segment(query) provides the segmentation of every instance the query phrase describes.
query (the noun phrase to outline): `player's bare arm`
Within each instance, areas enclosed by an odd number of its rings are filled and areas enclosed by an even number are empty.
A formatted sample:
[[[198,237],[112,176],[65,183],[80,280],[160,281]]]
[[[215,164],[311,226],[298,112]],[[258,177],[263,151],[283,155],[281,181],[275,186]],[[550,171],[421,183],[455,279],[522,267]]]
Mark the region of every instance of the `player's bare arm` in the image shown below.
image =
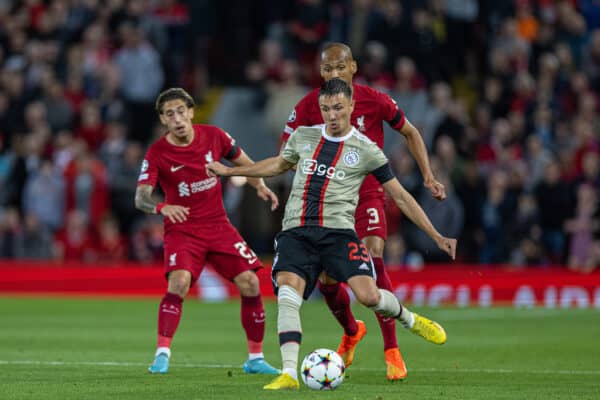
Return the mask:
[[[444,200],[446,196],[445,188],[443,184],[436,180],[431,169],[427,152],[427,150],[421,135],[417,128],[406,119],[405,122],[399,132],[406,138],[409,151],[415,159],[418,165],[424,180],[424,185],[431,193],[434,198],[438,200]]]
[[[409,192],[405,190],[395,177],[382,185],[387,192],[394,200],[397,205],[408,218],[413,222],[429,236],[433,239],[439,248],[450,256],[454,260],[455,256],[457,241],[456,239],[445,237],[438,232],[429,219],[421,207]]]
[[[258,197],[265,201],[271,201],[271,210],[273,211],[278,207],[279,203],[278,197],[267,187],[262,178],[258,178],[248,177],[248,183],[256,189]],[[254,161],[242,150],[240,154],[236,159],[231,160],[234,165],[239,166],[246,166],[253,165]]]
[[[173,223],[186,221],[189,214],[189,208],[181,206],[162,203],[157,202],[152,196],[153,190],[154,190],[153,186],[142,184],[137,187],[135,195],[135,205],[137,209],[149,214],[157,214],[159,213],[168,218]]]
[[[269,177],[279,175],[291,169],[294,164],[286,160],[280,155],[268,158],[257,162],[251,165],[244,166],[228,167],[218,162],[207,164],[207,171],[210,176],[236,176],[259,177]]]

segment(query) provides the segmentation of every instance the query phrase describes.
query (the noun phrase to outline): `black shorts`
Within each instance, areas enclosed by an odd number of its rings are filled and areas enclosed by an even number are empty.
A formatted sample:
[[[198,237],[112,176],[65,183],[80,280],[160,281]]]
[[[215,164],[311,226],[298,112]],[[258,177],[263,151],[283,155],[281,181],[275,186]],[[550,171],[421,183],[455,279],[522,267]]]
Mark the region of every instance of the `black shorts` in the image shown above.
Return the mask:
[[[365,275],[375,278],[374,268],[370,256],[366,247],[357,236],[354,230],[348,229],[336,229],[311,226],[299,227],[280,232],[275,239],[275,257],[273,262],[272,281],[276,295],[278,290],[275,279],[277,272],[284,271],[292,272],[303,278],[306,282],[306,287],[303,296],[304,300],[308,298],[316,286],[319,275],[323,270],[332,278],[340,282],[346,282],[349,278],[359,275]]]

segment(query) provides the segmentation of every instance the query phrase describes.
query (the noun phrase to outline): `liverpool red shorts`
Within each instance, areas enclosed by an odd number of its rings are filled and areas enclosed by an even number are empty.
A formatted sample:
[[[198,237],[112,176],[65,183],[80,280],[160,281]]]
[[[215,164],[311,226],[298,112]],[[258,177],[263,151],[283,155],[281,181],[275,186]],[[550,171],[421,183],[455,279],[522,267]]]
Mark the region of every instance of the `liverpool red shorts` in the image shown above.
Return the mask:
[[[213,225],[208,229],[199,229],[192,232],[171,231],[165,233],[164,244],[164,257],[165,275],[172,271],[181,269],[190,271],[194,282],[199,277],[204,267],[208,263],[213,266],[215,271],[231,282],[236,276],[245,271],[260,269],[262,265],[256,254],[252,251],[236,229],[228,222],[217,226]]]
[[[387,237],[387,228],[385,212],[385,199],[382,197],[371,197],[364,199],[360,198],[355,213],[355,229],[358,236],[361,240],[367,236],[376,236],[381,237],[384,241]]]

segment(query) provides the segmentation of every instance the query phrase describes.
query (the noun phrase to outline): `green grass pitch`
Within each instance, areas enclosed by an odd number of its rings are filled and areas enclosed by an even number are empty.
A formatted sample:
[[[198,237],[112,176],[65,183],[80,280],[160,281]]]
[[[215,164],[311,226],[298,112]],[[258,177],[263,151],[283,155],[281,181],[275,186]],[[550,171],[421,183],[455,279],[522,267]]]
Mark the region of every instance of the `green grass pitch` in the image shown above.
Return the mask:
[[[345,400],[430,399],[600,399],[600,310],[517,310],[510,308],[472,309],[416,309],[445,325],[449,338],[443,347],[430,344],[398,326],[399,343],[409,370],[409,378],[403,383],[386,382],[381,338],[374,315],[356,304],[356,316],[366,321],[369,332],[358,348],[354,365],[348,369],[346,381],[334,392],[316,392],[302,386],[299,392],[267,392],[261,388],[271,377],[245,375],[240,368],[246,357],[245,339],[240,324],[238,303],[200,303],[191,297],[185,302],[182,323],[174,340],[171,368],[167,375],[157,377],[146,372],[154,351],[158,300],[131,300],[64,298],[28,298],[0,297],[0,399],[268,399],[341,399]],[[336,348],[341,332],[321,301],[304,303],[302,310],[304,334],[300,357],[317,347]],[[266,358],[277,366],[281,366],[276,333],[276,305],[270,302],[265,305],[267,311]]]

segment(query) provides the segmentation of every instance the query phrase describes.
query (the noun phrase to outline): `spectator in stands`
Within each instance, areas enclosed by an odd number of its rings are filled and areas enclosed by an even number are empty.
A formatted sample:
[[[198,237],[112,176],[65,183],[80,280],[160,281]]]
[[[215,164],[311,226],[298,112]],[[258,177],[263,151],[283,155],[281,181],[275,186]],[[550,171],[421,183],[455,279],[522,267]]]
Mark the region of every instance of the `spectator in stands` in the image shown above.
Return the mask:
[[[301,71],[302,75],[310,87],[314,87],[320,85],[320,79],[314,68],[319,46],[326,40],[329,29],[329,18],[328,7],[325,1],[321,0],[295,0],[295,5],[292,13],[293,17],[289,24],[288,29],[296,56],[301,66]]]
[[[355,79],[357,83],[366,84],[378,90],[387,92],[394,86],[394,76],[387,70],[388,52],[384,45],[375,41],[371,41],[366,44],[362,66]]]
[[[74,131],[75,138],[79,138],[84,140],[89,150],[95,152],[103,141],[105,137],[105,126],[102,119],[98,105],[94,102],[88,100],[82,104],[80,122],[79,126]]]
[[[481,214],[481,220],[483,235],[483,243],[480,251],[479,262],[487,264],[501,263],[507,261],[508,253],[506,238],[506,231],[507,227],[511,222],[509,217],[511,214],[511,206],[508,194],[508,176],[506,172],[499,169],[492,171],[488,179],[487,188],[487,195],[482,205]]]
[[[22,230],[19,212],[17,208],[11,207],[6,209],[2,216],[0,213],[0,258],[15,258],[17,254],[17,243],[21,234]]]
[[[581,184],[577,190],[577,202],[574,217],[565,221],[565,231],[571,235],[570,239],[567,264],[570,269],[588,272],[594,269],[596,260],[594,256],[595,238],[600,230],[600,210],[598,199],[597,187],[592,186],[588,184]]]
[[[285,125],[286,119],[295,117],[291,115],[288,116],[289,110],[293,109],[296,104],[306,93],[306,89],[301,83],[300,68],[297,62],[292,60],[285,60],[282,64],[281,69],[280,82],[269,82],[266,87],[268,96],[265,108],[265,117],[267,126],[275,139],[280,137],[281,126]]]
[[[123,161],[123,155],[127,146],[126,136],[127,136],[126,126],[118,120],[112,120],[107,123],[105,129],[106,136],[98,151],[99,158],[106,168],[109,182],[114,186],[114,180],[118,179],[117,172]]]
[[[87,149],[81,149],[80,153],[75,155],[75,157],[67,166],[64,173],[66,182],[66,209],[69,214],[73,210],[78,210],[82,212],[85,217],[86,222],[96,226],[109,208],[109,194],[107,184],[105,168],[95,155],[87,151]]]
[[[566,219],[570,217],[573,211],[572,190],[571,186],[561,179],[561,173],[559,164],[556,160],[552,160],[546,167],[543,179],[535,188],[535,197],[539,208],[540,216],[540,224],[542,231],[542,242],[551,262],[559,264],[564,261],[566,238],[563,228]]]
[[[24,213],[31,219],[35,219],[35,225],[39,225],[43,228],[55,231],[62,227],[64,223],[65,201],[65,182],[61,172],[56,169],[52,160],[46,159],[43,160],[39,169],[28,177],[24,187],[22,208]]]
[[[528,175],[526,183],[526,188],[530,190],[539,184],[543,177],[547,166],[553,159],[551,152],[543,145],[542,139],[539,135],[531,134],[526,140],[526,162],[528,171]]]
[[[15,238],[15,258],[19,259],[38,260],[49,260],[53,258],[52,249],[53,243],[52,234],[48,227],[40,223],[40,221],[34,214],[26,214],[23,220],[24,224],[22,229]]]
[[[89,226],[87,217],[85,213],[79,210],[71,210],[67,214],[65,227],[57,232],[54,239],[53,252],[57,260],[62,261],[68,261],[89,262],[94,260],[94,238],[91,230]]]
[[[43,92],[42,102],[47,111],[47,120],[49,125],[53,132],[71,128],[74,117],[74,111],[72,105],[65,95],[63,84],[52,76],[50,76],[42,83]]]
[[[119,27],[119,33],[123,46],[115,53],[114,60],[119,68],[121,76],[121,90],[126,103],[129,128],[129,138],[140,141],[148,141],[155,120],[154,101],[164,84],[164,75],[159,54],[151,44],[146,41],[143,31],[139,25],[131,21],[125,21]]]
[[[426,83],[422,75],[417,72],[415,63],[411,58],[402,56],[395,60],[394,73],[395,83],[391,91],[390,95],[398,104],[403,109],[406,114],[411,116],[411,121],[419,130],[423,130],[425,115],[428,112],[427,107],[427,96]]]
[[[447,197],[442,203],[431,197],[431,194],[420,185],[419,190],[416,194],[415,198],[435,226],[439,226],[441,235],[458,236],[463,229],[464,217],[464,210],[451,182],[448,178],[445,170],[442,170],[439,160],[435,157],[431,157],[430,162],[431,168],[433,173],[444,186],[446,190]],[[426,262],[447,262],[447,256],[438,249],[426,235],[420,233],[418,228],[413,224],[406,220],[405,233],[404,237],[407,239],[409,249],[415,250],[423,257]]]
[[[133,228],[131,235],[131,255],[134,260],[143,263],[161,263],[163,260],[163,224],[162,217],[158,216],[152,216],[148,215],[138,222],[138,226]]]
[[[131,199],[134,198],[136,185],[139,174],[139,167],[142,162],[144,152],[140,144],[136,142],[129,142],[126,145],[120,161],[115,167],[114,174],[110,181],[111,191],[110,196],[111,200],[112,210],[119,221],[122,232],[129,232],[135,218],[139,216]]]
[[[529,193],[523,193],[518,197],[516,214],[508,226],[508,234],[507,238],[510,251],[510,262],[514,265],[538,265],[547,262],[543,257],[543,249],[541,243],[541,237],[542,233],[539,221],[539,215],[535,198]]]
[[[113,263],[126,261],[128,257],[127,250],[127,243],[123,235],[120,234],[119,223],[115,217],[111,215],[106,215],[100,221],[98,229],[97,238],[94,242],[93,257],[93,262],[104,263]]]

